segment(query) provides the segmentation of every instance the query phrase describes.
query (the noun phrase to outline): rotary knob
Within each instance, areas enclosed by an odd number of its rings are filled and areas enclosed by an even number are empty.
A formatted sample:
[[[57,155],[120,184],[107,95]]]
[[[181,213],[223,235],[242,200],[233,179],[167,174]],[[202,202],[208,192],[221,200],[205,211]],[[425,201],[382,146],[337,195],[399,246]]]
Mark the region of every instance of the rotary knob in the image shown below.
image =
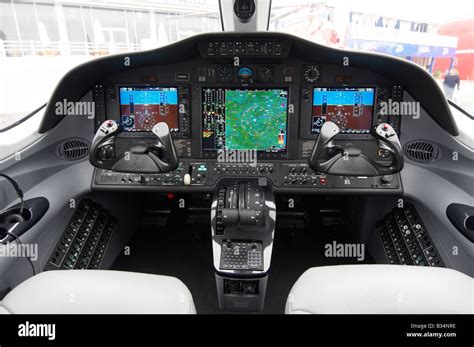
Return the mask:
[[[392,182],[394,178],[393,175],[386,175],[382,176],[382,181],[384,184],[388,184]]]

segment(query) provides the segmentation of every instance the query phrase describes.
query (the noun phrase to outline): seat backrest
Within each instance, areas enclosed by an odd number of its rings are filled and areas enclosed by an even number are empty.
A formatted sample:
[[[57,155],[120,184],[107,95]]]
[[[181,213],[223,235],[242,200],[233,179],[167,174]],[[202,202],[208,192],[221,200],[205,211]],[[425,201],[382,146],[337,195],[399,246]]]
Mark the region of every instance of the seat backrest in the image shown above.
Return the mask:
[[[183,314],[196,313],[192,297],[187,287],[178,279],[173,277],[130,272],[99,270],[58,270],[43,272],[30,278],[19,285],[9,292],[0,304],[0,313],[41,314],[65,314],[69,313],[78,314],[86,313],[99,314],[122,314],[129,313],[134,314],[147,313],[170,314]]]
[[[469,276],[451,269],[414,266],[386,265],[341,265],[311,268],[301,275],[292,288],[287,301],[285,313],[319,313],[390,314],[450,314],[473,313],[474,280]]]

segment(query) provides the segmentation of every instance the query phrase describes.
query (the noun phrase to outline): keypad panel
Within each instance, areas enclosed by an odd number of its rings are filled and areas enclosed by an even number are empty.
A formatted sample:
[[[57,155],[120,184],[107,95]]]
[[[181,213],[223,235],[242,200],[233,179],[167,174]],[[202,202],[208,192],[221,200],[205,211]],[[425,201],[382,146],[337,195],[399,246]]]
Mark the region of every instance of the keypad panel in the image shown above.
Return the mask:
[[[110,213],[99,205],[89,200],[83,200],[77,208],[45,267],[45,270],[66,269],[99,269],[117,221]]]
[[[377,224],[377,230],[381,238],[385,253],[389,264],[443,267],[445,266],[423,223],[415,208],[412,204],[408,204],[406,208],[402,209],[395,209]]]
[[[222,244],[221,251],[220,269],[227,270],[254,270],[263,271],[263,249],[262,242],[258,241],[236,240],[227,240]]]

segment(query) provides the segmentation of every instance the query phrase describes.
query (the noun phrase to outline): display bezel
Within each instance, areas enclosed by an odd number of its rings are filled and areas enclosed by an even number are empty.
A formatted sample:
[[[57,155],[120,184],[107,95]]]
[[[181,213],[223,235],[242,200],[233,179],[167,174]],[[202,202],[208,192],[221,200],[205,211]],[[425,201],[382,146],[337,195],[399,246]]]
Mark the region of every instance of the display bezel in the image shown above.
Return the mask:
[[[287,86],[273,86],[268,85],[254,86],[248,86],[234,85],[224,86],[215,85],[211,86],[207,86],[200,88],[200,112],[199,116],[200,128],[200,133],[199,137],[202,156],[208,158],[215,158],[222,149],[205,149],[203,146],[203,118],[204,94],[205,90],[210,89],[239,90],[255,90],[259,91],[272,90],[285,90],[287,94],[286,121],[285,148],[286,149],[274,152],[263,150],[257,150],[258,158],[268,159],[271,158],[286,158],[289,151],[289,120],[290,114],[289,110],[291,97],[290,92],[290,88]]]
[[[314,100],[316,92],[319,92],[315,89],[327,89],[327,91],[332,91],[345,90],[349,91],[359,89],[371,89],[373,94],[372,101],[372,108],[371,112],[369,125],[368,129],[356,129],[359,130],[364,130],[364,132],[347,132],[342,128],[340,134],[343,135],[355,136],[362,135],[362,136],[370,134],[370,130],[373,125],[374,121],[374,117],[376,109],[376,102],[377,94],[375,86],[350,86],[346,85],[338,86],[329,86],[313,85],[311,88],[311,111],[310,117],[309,132],[314,135],[318,135],[321,131],[315,131],[313,127],[313,120],[315,116],[314,111]]]
[[[141,129],[135,130],[126,130],[122,125],[122,117],[121,100],[122,102],[121,89],[124,88],[146,88],[150,89],[159,88],[169,88],[169,89],[173,88],[176,90],[177,104],[177,122],[178,128],[170,128],[170,132],[175,133],[179,133],[181,130],[181,126],[180,103],[180,95],[179,86],[175,85],[157,85],[117,85],[118,105],[118,122],[122,127],[125,134],[150,134],[152,130],[145,130]]]

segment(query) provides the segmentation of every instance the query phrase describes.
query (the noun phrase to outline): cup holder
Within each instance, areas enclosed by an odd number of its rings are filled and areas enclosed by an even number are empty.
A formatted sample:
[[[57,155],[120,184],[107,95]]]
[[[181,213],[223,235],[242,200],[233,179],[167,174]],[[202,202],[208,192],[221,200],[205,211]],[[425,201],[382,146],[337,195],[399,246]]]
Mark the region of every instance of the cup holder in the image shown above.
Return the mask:
[[[470,231],[474,231],[474,215],[471,215],[466,218],[464,222],[466,229],[468,229]]]
[[[37,197],[25,201],[25,208],[21,210],[21,204],[17,204],[0,213],[0,243],[4,244],[14,239],[15,236],[18,237],[27,231],[40,220],[49,208],[49,203],[47,199],[43,197]],[[9,233],[14,234],[12,237]]]
[[[2,227],[0,227],[0,240],[3,240],[8,234],[8,230],[6,228]]]
[[[24,208],[22,212],[20,207],[16,207],[18,208],[13,208],[6,211],[0,216],[0,224],[13,224],[26,222],[30,220],[32,216],[30,209]]]
[[[0,242],[4,243],[12,240],[12,236],[9,236],[9,233],[14,233],[16,236],[17,232],[12,231],[27,225],[32,218],[32,214],[30,210],[26,207],[22,210],[20,206],[16,206],[7,210],[0,214]]]

